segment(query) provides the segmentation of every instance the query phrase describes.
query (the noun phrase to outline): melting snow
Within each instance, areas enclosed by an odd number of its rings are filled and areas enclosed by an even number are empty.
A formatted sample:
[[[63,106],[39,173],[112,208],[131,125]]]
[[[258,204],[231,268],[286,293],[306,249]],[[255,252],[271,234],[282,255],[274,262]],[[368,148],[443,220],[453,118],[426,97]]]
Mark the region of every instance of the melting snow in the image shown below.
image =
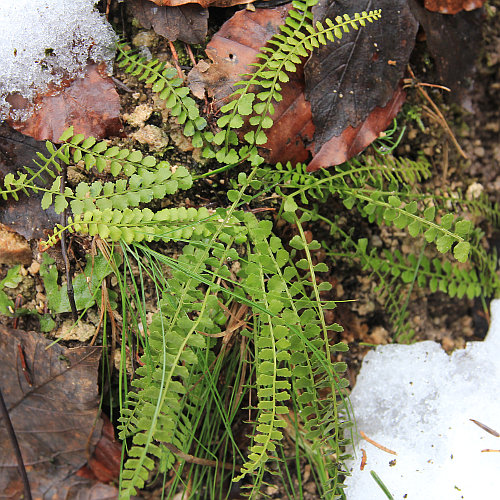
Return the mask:
[[[408,345],[393,345],[381,346],[367,354],[351,396],[358,429],[380,444],[397,452],[395,457],[362,440],[356,446],[356,459],[348,464],[353,475],[347,479],[347,500],[388,500],[369,472],[376,472],[395,499],[422,500],[497,500],[500,496],[500,453],[481,451],[487,449],[500,450],[500,440],[474,424],[470,419],[475,419],[500,433],[500,299],[491,304],[492,322],[485,342],[469,342],[465,348],[447,355],[438,343],[429,341]],[[361,448],[365,448],[367,461],[364,471],[360,470]]]
[[[5,99],[7,95],[17,93],[31,101],[38,91],[44,91],[49,82],[58,83],[66,76],[73,78],[83,75],[85,66],[89,58],[97,62],[106,61],[110,70],[116,37],[112,29],[103,16],[94,10],[95,0],[0,0],[0,121],[6,117],[10,106]]]

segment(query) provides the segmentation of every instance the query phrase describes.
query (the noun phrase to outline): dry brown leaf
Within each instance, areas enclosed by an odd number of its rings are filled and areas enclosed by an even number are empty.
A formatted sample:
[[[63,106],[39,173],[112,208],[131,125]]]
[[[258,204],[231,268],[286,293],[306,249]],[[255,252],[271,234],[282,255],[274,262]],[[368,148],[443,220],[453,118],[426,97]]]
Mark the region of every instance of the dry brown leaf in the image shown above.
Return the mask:
[[[273,116],[274,123],[272,128],[267,131],[267,141],[261,153],[268,163],[287,162],[289,161],[293,163],[306,162],[310,156],[308,147],[313,138],[315,128],[312,119],[310,103],[306,100],[304,92],[304,84],[303,67],[299,67],[296,73],[290,74],[290,80],[282,91],[282,101],[275,103],[275,112]]]
[[[208,10],[198,5],[192,3],[178,6],[157,6],[148,0],[131,0],[129,4],[133,14],[144,28],[148,29],[152,28],[158,34],[171,41],[180,40],[190,44],[202,43],[205,39],[208,27]]]
[[[434,12],[438,12],[442,14],[455,14],[463,10],[470,11],[482,7],[486,0],[424,0],[424,5],[427,10]]]
[[[50,91],[36,98],[34,110],[29,118],[23,122],[8,121],[13,128],[38,140],[49,140],[56,143],[66,128],[73,126],[75,133],[81,133],[87,136],[93,136],[99,139],[118,134],[122,127],[120,119],[120,100],[113,81],[104,74],[103,65],[89,64],[84,77],[69,81],[65,81],[64,88]]]
[[[154,3],[159,6],[177,6],[184,5],[190,3],[195,3],[205,8],[209,7],[230,7],[235,5],[248,4],[253,2],[255,0],[150,0]]]
[[[98,416],[98,395],[97,378],[101,349],[96,347],[83,347],[71,349],[56,344],[49,347],[50,341],[39,333],[10,329],[0,325],[0,382],[3,394],[24,460],[34,498],[64,498],[73,481],[66,482],[87,460],[99,438],[102,424]],[[0,425],[0,490],[10,498],[21,498],[22,488],[13,450],[2,421]],[[19,349],[22,349],[28,372],[28,376],[23,372]]]
[[[318,157],[313,159],[312,170],[341,163],[358,153],[371,143],[390,123],[404,101],[404,93],[398,90],[385,107],[376,109],[370,113],[366,120],[355,128],[347,126],[339,137],[333,138],[325,144],[318,147],[312,141],[315,128],[312,119],[310,103],[305,99],[303,68],[299,68],[297,72],[290,74],[290,81],[282,88],[282,101],[275,103],[274,126],[267,131],[268,142],[261,148],[261,155],[270,163],[291,161],[292,163],[305,162],[317,150]],[[229,96],[234,90],[234,84],[241,79],[240,74],[249,71],[250,63],[255,62],[257,51],[276,33],[286,17],[290,6],[283,6],[276,9],[258,9],[254,12],[240,11],[224,24],[208,45],[207,52],[213,63],[207,68],[206,63],[200,64],[189,75],[190,87],[196,91],[198,97],[202,97],[204,89],[215,101],[215,108],[218,109],[227,102]],[[249,129],[243,127],[238,133],[240,137]]]
[[[210,66],[206,68],[206,62],[201,62],[188,74],[188,82],[197,97],[203,96],[203,88],[209,96],[214,98],[216,110],[223,106],[230,94],[235,90],[234,84],[242,79],[241,74],[251,72],[252,68],[249,64],[256,61],[256,54],[277,31],[279,26],[284,23],[290,6],[286,5],[271,9],[258,9],[254,11],[242,10],[234,14],[220,29],[212,38],[206,49],[206,53],[212,62]]]
[[[399,86],[385,107],[381,108],[377,107],[372,111],[362,124],[354,128],[349,126],[342,132],[340,136],[334,137],[321,146],[320,150],[315,154],[307,169],[309,171],[315,171],[321,168],[341,164],[362,151],[378,137],[380,133],[388,127],[393,119],[399,111],[405,100],[405,93]],[[314,143],[310,147],[314,152]]]
[[[481,25],[483,17],[481,10],[476,10],[472,12],[459,12],[455,15],[441,15],[424,9],[417,0],[410,0],[409,3],[415,16],[425,32],[427,48],[435,62],[438,82],[450,88],[451,92],[451,99],[467,106],[467,91],[473,89],[473,79],[475,72],[475,65],[481,45],[482,32]]]
[[[28,240],[36,238],[45,238],[50,230],[60,221],[60,216],[56,214],[52,206],[47,210],[41,210],[41,200],[44,193],[30,193],[29,198],[25,193],[20,193],[18,202],[13,197],[0,201],[0,223],[23,236]],[[7,173],[16,173],[25,165],[37,172],[38,168],[32,161],[37,152],[48,154],[44,143],[33,139],[13,130],[7,125],[3,123],[0,127],[0,181],[4,178]],[[52,182],[51,178],[46,175],[45,181]]]

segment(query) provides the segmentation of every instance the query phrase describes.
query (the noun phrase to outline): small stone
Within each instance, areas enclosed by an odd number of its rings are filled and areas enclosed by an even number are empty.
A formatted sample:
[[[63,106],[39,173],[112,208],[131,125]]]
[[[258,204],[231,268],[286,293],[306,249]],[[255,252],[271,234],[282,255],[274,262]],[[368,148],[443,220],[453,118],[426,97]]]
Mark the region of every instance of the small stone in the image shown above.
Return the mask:
[[[415,128],[413,128],[409,130],[408,134],[408,138],[409,140],[413,140],[417,137],[418,133],[418,130]]]
[[[83,172],[84,166],[84,162],[79,163],[78,165],[72,165],[68,166],[67,171],[67,180],[70,185],[76,185],[86,180],[86,177]]]
[[[365,316],[373,312],[376,308],[376,304],[373,302],[369,302],[361,304],[357,302],[353,308],[357,311],[360,316]]]
[[[191,140],[183,134],[182,128],[178,125],[173,125],[170,130],[169,136],[175,144],[178,149],[183,152],[188,152],[194,150]]]
[[[485,153],[485,151],[484,147],[480,146],[474,148],[474,153],[477,157],[481,158],[484,157]]]
[[[62,325],[54,332],[54,336],[59,339],[66,340],[77,340],[83,342],[87,341],[94,336],[96,330],[94,325],[80,321],[76,326],[72,319],[68,320],[64,321]]]
[[[387,344],[388,342],[389,337],[389,333],[386,329],[381,326],[378,326],[374,328],[370,334],[370,338],[374,344],[380,345],[381,344]]]
[[[149,118],[154,110],[147,104],[141,104],[136,107],[133,112],[129,114],[125,113],[123,116],[126,122],[130,124],[131,126],[139,128],[144,126],[145,123]]]
[[[153,105],[153,107],[155,111],[160,111],[162,120],[165,124],[167,122],[170,114],[170,109],[166,107],[166,101],[160,98],[158,94],[154,93],[152,97]]]
[[[380,248],[384,245],[383,244],[382,240],[379,235],[375,234],[371,237],[371,244],[373,247]]]
[[[157,37],[155,32],[151,30],[152,31],[144,31],[140,32],[133,38],[132,42],[134,46],[139,47],[152,47]]]
[[[466,193],[466,199],[468,200],[472,200],[476,199],[482,194],[484,190],[484,186],[479,183],[475,182],[468,186]]]
[[[17,233],[10,231],[0,223],[0,264],[6,264],[10,265],[19,264],[29,265],[32,261],[33,258],[30,246],[27,240]]]
[[[164,131],[157,127],[153,125],[146,125],[146,126],[137,131],[131,135],[131,138],[141,143],[149,146],[151,150],[159,151],[166,148],[168,146],[169,142],[168,138]]]
[[[499,133],[500,131],[500,123],[495,121],[496,122],[490,122],[485,125],[485,130],[490,131],[494,133]]]
[[[455,344],[454,340],[450,337],[448,336],[444,336],[441,342],[441,343],[444,350],[449,353],[455,348]]]

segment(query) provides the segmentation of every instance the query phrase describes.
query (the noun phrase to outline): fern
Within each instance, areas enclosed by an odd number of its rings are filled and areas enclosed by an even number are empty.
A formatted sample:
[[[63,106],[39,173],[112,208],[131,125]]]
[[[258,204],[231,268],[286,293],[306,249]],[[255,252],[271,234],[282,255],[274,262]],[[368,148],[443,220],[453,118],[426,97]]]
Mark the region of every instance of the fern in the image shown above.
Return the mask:
[[[196,414],[196,394],[191,391],[188,398],[188,388],[201,373],[197,370],[197,357],[192,348],[201,349],[206,348],[206,338],[195,331],[199,328],[208,333],[217,333],[221,330],[213,322],[211,315],[218,307],[216,298],[208,292],[204,294],[196,289],[192,281],[188,288],[175,277],[167,282],[171,291],[160,303],[160,310],[150,326],[149,350],[141,357],[144,365],[138,369],[132,385],[140,389],[137,394],[133,391],[129,393],[128,408],[122,410],[120,436],[122,440],[129,436],[133,436],[133,446],[128,452],[129,458],[125,464],[122,475],[121,496],[126,497],[136,494],[136,489],[143,487],[149,471],[153,468],[154,462],[147,454],[151,454],[159,458],[162,471],[170,469],[176,459],[166,446],[158,446],[152,440],[173,445],[178,449],[188,453],[186,446],[194,430],[191,425],[192,414]],[[199,268],[198,253],[190,247],[185,248],[183,261]],[[198,315],[194,321],[188,317],[191,313]]]
[[[127,45],[123,43],[118,45],[118,53],[116,60],[119,68],[125,68],[125,72],[152,86],[152,91],[158,93],[160,98],[165,101],[165,106],[169,109],[172,116],[176,117],[178,123],[184,125],[183,134],[191,139],[193,147],[203,147],[206,137],[211,138],[212,134],[205,136],[203,132],[207,124],[206,119],[200,116],[198,107],[194,99],[189,96],[190,90],[183,84],[183,80],[179,77],[175,68],[167,67],[166,63],[153,59],[149,61],[144,57],[127,50]]]
[[[423,236],[427,242],[436,244],[436,248],[442,253],[447,253],[453,248],[453,254],[458,261],[465,262],[471,250],[471,242],[475,235],[472,223],[449,212],[438,219],[432,196],[417,196],[419,203],[412,197],[410,184],[428,176],[428,166],[409,161],[388,160],[384,156],[381,162],[368,162],[362,165],[356,160],[344,164],[336,168],[336,173],[323,173],[320,179],[300,171],[296,174],[290,174],[280,179],[279,184],[293,190],[294,184],[298,187],[285,197],[284,205],[297,206],[293,198],[300,197],[302,202],[307,202],[306,192],[314,198],[326,199],[327,194],[341,197],[346,208],[351,209],[356,205],[361,215],[365,217],[371,222],[383,223],[393,225],[399,229],[407,229],[412,237]],[[275,182],[276,176],[272,173],[270,177]],[[401,187],[401,182],[408,186]],[[277,192],[283,194],[281,188]],[[410,197],[409,201],[403,200]]]
[[[152,91],[157,92],[180,124],[185,124],[184,135],[192,138],[193,147],[204,147],[203,155],[208,158],[214,158],[220,163],[231,165],[247,160],[255,167],[264,161],[258,152],[258,146],[264,145],[267,141],[265,130],[273,126],[274,102],[281,102],[281,84],[290,81],[287,73],[296,71],[297,67],[313,49],[342,38],[344,32],[366,26],[366,22],[371,23],[381,18],[381,10],[357,13],[351,17],[346,14],[337,17],[334,22],[329,19],[325,20],[326,27],[317,21],[314,27],[311,9],[319,0],[293,0],[292,8],[280,29],[281,33],[272,37],[256,56],[261,61],[251,64],[257,69],[252,73],[240,75],[248,79],[238,81],[234,86],[238,88],[229,97],[230,101],[220,109],[223,114],[217,121],[220,131],[214,135],[210,132],[202,132],[206,126],[206,120],[200,116],[195,101],[189,95],[189,90],[178,76],[175,69],[155,59],[148,61],[144,57],[131,53],[125,44],[118,44],[118,66],[124,68],[126,72],[152,85]],[[243,134],[244,144],[238,151],[239,140],[236,131],[246,124],[252,129]],[[216,146],[222,146],[216,151]]]
[[[221,163],[232,164],[246,159],[253,165],[259,165],[263,160],[258,153],[257,146],[264,145],[267,141],[265,130],[273,126],[274,102],[282,101],[281,84],[290,81],[287,73],[296,71],[298,65],[302,63],[302,58],[307,57],[313,49],[342,38],[343,32],[349,32],[349,28],[356,29],[381,18],[381,10],[357,13],[352,18],[347,15],[337,17],[334,22],[329,19],[325,20],[326,27],[318,21],[313,27],[313,16],[311,10],[318,0],[294,1],[284,24],[280,28],[281,33],[273,36],[257,55],[259,62],[251,64],[256,68],[253,73],[241,75],[248,78],[235,83],[237,89],[230,97],[230,101],[220,109],[224,114],[216,122],[221,129],[213,139],[214,144],[223,146],[216,153],[211,150],[207,150],[207,156],[214,157]],[[239,143],[236,131],[244,126],[247,121],[251,129],[243,135],[245,144],[238,152],[234,147]]]

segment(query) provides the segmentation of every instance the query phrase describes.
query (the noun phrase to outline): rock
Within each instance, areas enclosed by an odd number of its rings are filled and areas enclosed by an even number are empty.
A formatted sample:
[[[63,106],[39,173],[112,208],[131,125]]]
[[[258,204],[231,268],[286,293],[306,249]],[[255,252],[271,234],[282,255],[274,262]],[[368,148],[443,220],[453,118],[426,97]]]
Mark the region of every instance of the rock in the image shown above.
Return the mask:
[[[152,30],[148,31],[143,31],[138,33],[132,40],[132,44],[137,47],[153,47],[154,44],[157,37],[156,33]]]
[[[28,241],[20,235],[7,229],[4,225],[0,224],[0,264],[12,265],[17,264],[29,265],[32,261],[32,252]]]
[[[139,128],[144,127],[145,123],[149,118],[154,110],[147,104],[140,104],[135,108],[133,112],[129,114],[125,113],[123,116],[124,120],[132,126]]]
[[[142,144],[148,145],[150,149],[157,151],[164,149],[168,146],[169,142],[168,138],[164,131],[158,127],[151,125],[147,125],[131,135],[132,139],[136,140]]]
[[[74,320],[68,319],[60,326],[54,334],[55,337],[62,340],[77,340],[83,342],[88,340],[93,337],[96,331],[96,327],[94,325],[81,321],[75,325]]]

